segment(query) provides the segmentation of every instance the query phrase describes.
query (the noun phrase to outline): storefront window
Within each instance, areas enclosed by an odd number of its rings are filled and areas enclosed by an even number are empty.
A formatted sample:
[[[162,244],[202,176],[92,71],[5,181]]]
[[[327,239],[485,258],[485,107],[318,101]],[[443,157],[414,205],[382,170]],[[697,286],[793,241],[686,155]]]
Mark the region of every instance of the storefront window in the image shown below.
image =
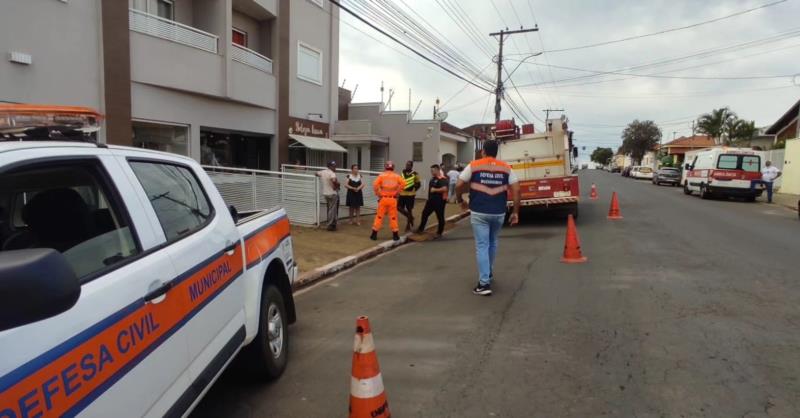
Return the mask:
[[[134,121],[132,125],[133,127],[133,145],[137,147],[154,150],[169,152],[182,155],[188,155],[188,126],[165,125],[145,122]]]
[[[270,170],[270,143],[272,136],[268,135],[260,135],[218,130],[201,130],[200,140],[201,150],[201,162],[203,165]]]

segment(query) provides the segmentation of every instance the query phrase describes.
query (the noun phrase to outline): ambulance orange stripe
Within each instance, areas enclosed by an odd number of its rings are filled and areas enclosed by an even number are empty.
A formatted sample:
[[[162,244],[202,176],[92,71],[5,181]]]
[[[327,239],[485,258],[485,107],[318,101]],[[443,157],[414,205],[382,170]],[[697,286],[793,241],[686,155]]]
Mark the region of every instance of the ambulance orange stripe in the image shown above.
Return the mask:
[[[112,320],[121,313],[121,317],[62,354],[49,361],[52,352],[63,349],[61,344],[0,379],[0,415],[20,418],[31,416],[74,416],[82,410],[189,320],[206,304],[243,272],[242,246],[238,245],[232,255],[220,254],[173,280],[174,287],[166,293],[167,300],[161,303],[146,303],[141,299],[95,325]],[[275,249],[288,234],[288,219],[284,217],[246,239],[245,246],[254,249],[252,258],[258,262]],[[30,372],[25,370],[40,363],[41,367]],[[65,343],[72,344],[80,334]],[[9,377],[17,380],[8,384]]]

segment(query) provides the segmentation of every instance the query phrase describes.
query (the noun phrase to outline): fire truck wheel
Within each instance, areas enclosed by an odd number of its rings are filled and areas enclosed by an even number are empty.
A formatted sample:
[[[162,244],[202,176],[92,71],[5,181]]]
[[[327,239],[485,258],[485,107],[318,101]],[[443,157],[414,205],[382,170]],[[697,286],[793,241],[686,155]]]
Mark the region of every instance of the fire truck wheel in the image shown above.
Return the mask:
[[[700,192],[699,192],[701,200],[702,199],[706,199],[706,200],[711,198],[711,195],[707,188],[707,186],[703,184],[701,184],[700,187]]]

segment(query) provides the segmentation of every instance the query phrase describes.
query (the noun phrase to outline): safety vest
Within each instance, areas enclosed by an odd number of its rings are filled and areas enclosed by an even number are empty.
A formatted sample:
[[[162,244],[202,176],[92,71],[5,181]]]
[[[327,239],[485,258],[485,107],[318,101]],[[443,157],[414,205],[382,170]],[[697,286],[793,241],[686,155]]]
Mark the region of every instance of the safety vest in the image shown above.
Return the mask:
[[[470,209],[472,212],[488,214],[505,214],[507,206],[507,196],[509,185],[509,179],[511,172],[511,166],[504,162],[490,157],[473,161],[470,165],[471,172],[470,187]]]
[[[391,171],[385,171],[376,178],[374,185],[375,194],[380,197],[397,197],[403,188],[404,180],[401,176]]]
[[[401,172],[401,176],[403,180],[403,188],[399,195],[404,196],[415,196],[418,188],[419,178],[416,172],[412,172],[407,174],[405,172]]]

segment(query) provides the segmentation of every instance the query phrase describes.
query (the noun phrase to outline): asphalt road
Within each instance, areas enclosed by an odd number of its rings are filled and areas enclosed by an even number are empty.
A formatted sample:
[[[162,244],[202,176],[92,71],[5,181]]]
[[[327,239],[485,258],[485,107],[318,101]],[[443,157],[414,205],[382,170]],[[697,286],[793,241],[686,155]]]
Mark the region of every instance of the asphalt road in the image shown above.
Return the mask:
[[[290,364],[282,379],[270,385],[258,385],[243,379],[239,371],[226,372],[194,413],[198,417],[343,417],[347,415],[353,332],[356,315],[370,316],[391,412],[397,417],[800,417],[800,224],[794,211],[760,203],[706,200],[685,196],[679,188],[656,186],[605,172],[585,171],[581,173],[584,195],[593,181],[598,185],[600,201],[583,200],[578,228],[587,264],[561,265],[565,228],[564,218],[533,216],[520,226],[503,230],[491,298],[471,295],[476,279],[473,244],[468,221],[439,241],[410,245],[297,295],[299,322],[291,328]],[[611,191],[619,192],[623,221],[608,221],[606,217]]]

